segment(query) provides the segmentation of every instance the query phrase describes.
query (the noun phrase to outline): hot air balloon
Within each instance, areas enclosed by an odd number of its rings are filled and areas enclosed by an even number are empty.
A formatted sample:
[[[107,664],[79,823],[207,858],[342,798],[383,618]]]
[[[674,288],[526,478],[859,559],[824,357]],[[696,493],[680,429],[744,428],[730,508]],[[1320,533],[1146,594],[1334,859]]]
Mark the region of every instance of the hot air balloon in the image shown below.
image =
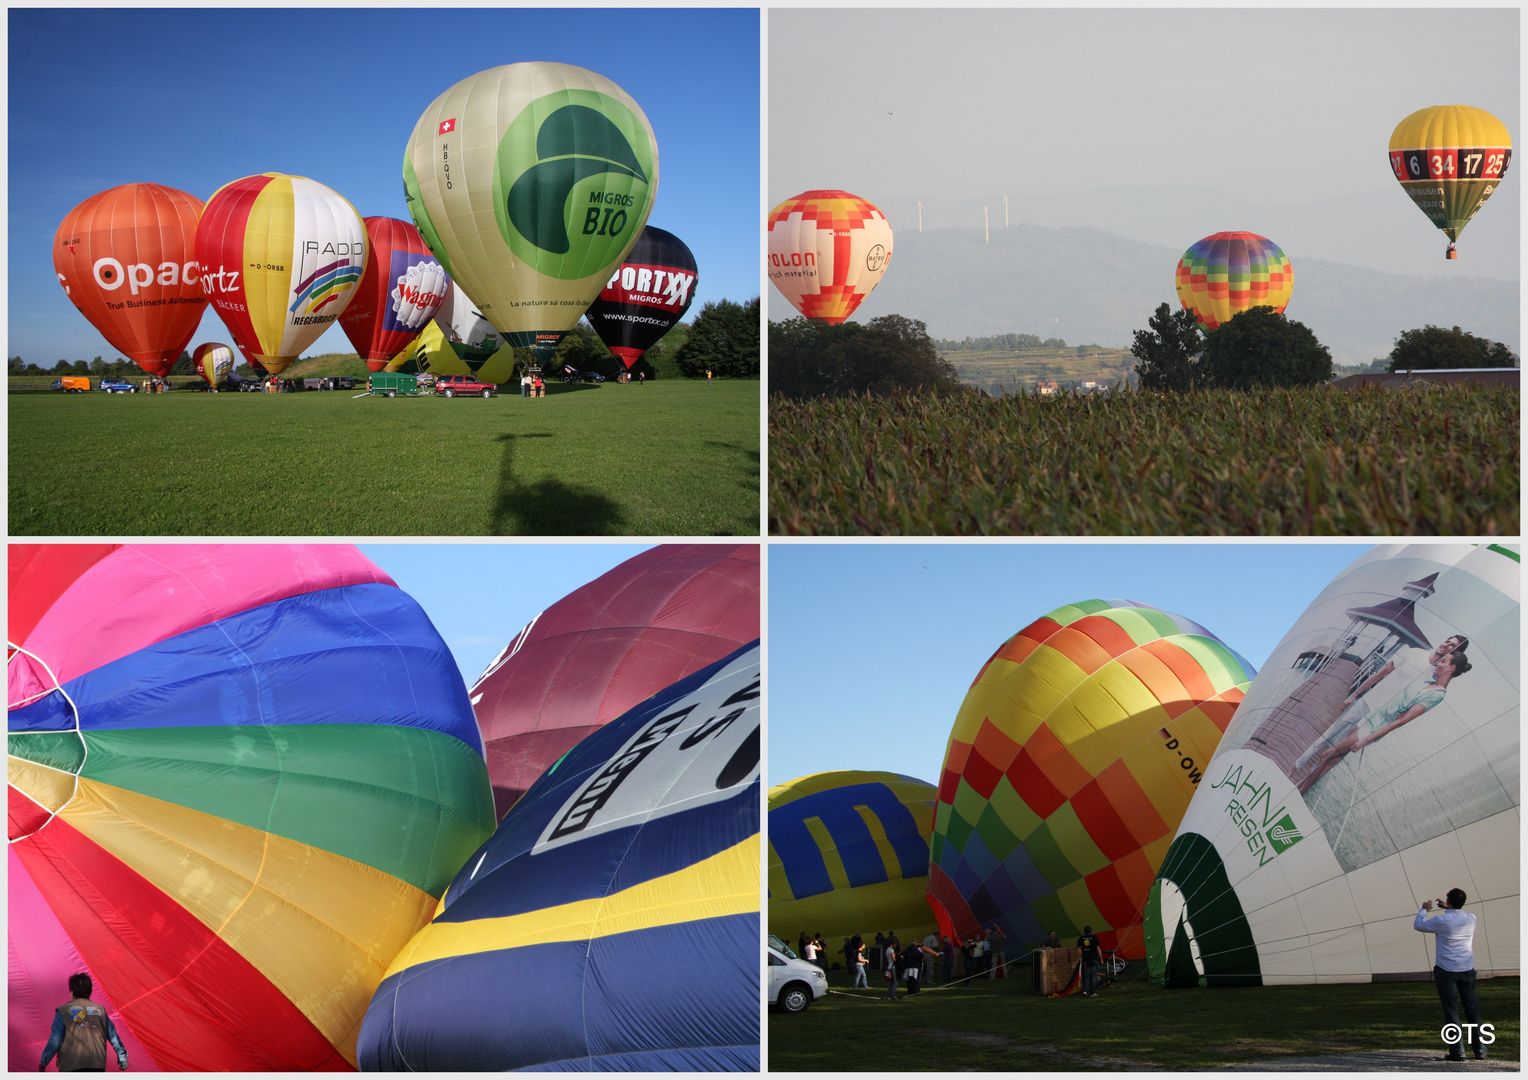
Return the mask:
[[[693,301],[698,279],[696,263],[688,247],[672,234],[648,225],[621,267],[614,273],[588,311],[586,316],[608,349],[630,369],[641,356],[681,320]]]
[[[470,374],[501,348],[501,335],[474,307],[471,300],[448,279],[445,298],[431,323],[423,329],[414,345],[401,352],[386,365],[386,371],[432,372],[438,374]]]
[[[876,206],[857,196],[839,190],[817,190],[802,193],[775,206],[768,218],[768,273],[776,288],[806,317],[832,325],[844,322],[881,280],[892,253],[892,234],[888,221]]]
[[[193,365],[197,374],[201,375],[210,386],[216,387],[229,376],[233,369],[236,358],[232,348],[219,342],[207,342],[197,347],[192,356]]]
[[[1090,924],[1104,945],[1128,957],[1142,957],[1141,913],[1157,869],[1210,757],[1254,673],[1252,667],[1207,630],[1185,618],[1129,601],[1089,600],[1053,611],[1010,638],[984,665],[962,703],[948,744],[931,843],[928,898],[942,926],[962,936],[997,921],[1010,942],[1037,946],[1051,929],[1074,939]]]
[[[53,256],[56,275],[70,300],[110,344],[153,376],[166,376],[196,331],[207,303],[199,278],[195,239],[203,203],[185,192],[148,182],[118,186],[89,198],[70,211],[56,231]]]
[[[390,359],[413,341],[441,307],[449,281],[412,224],[388,217],[365,217],[369,255],[354,298],[340,317],[340,324],[371,372],[382,371]]]
[[[11,1055],[47,1036],[34,1027],[60,1001],[59,973],[85,970],[115,1006],[118,1029],[144,1051],[133,1067],[186,1071],[352,1068],[359,1021],[388,961],[430,917],[450,878],[493,828],[491,800],[471,705],[452,656],[420,608],[359,552],[347,546],[11,545],[8,642]]]
[[[349,201],[321,183],[302,177],[267,172],[227,183],[211,196],[197,230],[196,252],[203,271],[200,284],[247,359],[260,370],[277,375],[344,312],[365,269],[367,254],[366,228]]]
[[[409,141],[403,164],[405,192],[415,224],[454,282],[515,348],[530,348],[538,362],[546,362],[632,248],[649,215],[658,184],[658,153],[650,124],[634,100],[612,81],[572,64],[525,62],[490,69],[461,81],[437,98],[423,113]],[[502,384],[513,374],[513,350],[504,350],[473,368],[483,380]]]
[[[1203,329],[1213,330],[1239,313],[1256,306],[1269,306],[1283,314],[1292,294],[1293,272],[1289,259],[1275,244],[1263,237],[1247,232],[1222,232],[1200,239],[1185,252],[1176,269],[1176,290],[1183,308],[1193,313]]]
[[[674,544],[657,546],[630,559],[573,592],[533,618],[487,667],[470,691],[485,744],[497,811],[501,817],[544,771],[577,742],[664,687],[710,663],[759,635],[759,545]]]
[[[1422,902],[1462,887],[1475,917],[1474,960],[1479,974],[1518,973],[1519,961],[1520,554],[1497,544],[1378,546],[1357,559],[1321,592],[1270,655],[1213,755],[1152,887],[1145,926],[1151,976],[1170,985],[1251,985],[1427,979],[1433,965],[1431,937],[1412,928]]]
[[[903,940],[921,938],[935,929],[935,920],[926,898],[929,841],[938,789],[923,781],[893,773],[847,770],[812,774],[769,789],[768,871],[769,931],[789,942],[803,929],[832,939],[872,930],[892,930]]]
[[[1389,162],[1398,181],[1423,213],[1449,237],[1446,259],[1456,259],[1455,240],[1505,175],[1511,156],[1511,136],[1504,124],[1486,110],[1464,105],[1426,107],[1404,118],[1393,131],[1389,145]]]
[[[477,1070],[757,1071],[759,1067],[759,648],[755,641],[658,693],[578,744],[525,795],[452,882],[434,919],[399,952],[366,1012],[357,1053],[362,1069]]]

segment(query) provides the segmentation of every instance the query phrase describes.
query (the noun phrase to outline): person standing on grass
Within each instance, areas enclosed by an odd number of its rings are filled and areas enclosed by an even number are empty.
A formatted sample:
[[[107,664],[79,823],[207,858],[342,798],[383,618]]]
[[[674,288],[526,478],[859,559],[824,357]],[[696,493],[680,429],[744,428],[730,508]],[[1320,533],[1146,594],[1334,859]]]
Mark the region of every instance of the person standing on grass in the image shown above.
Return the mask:
[[[921,976],[922,982],[926,985],[933,985],[936,961],[939,956],[939,940],[937,934],[931,932],[922,940],[923,950],[923,964]]]
[[[1481,1017],[1476,992],[1476,972],[1473,957],[1473,938],[1476,922],[1475,915],[1462,911],[1467,898],[1463,889],[1455,888],[1448,892],[1446,899],[1424,901],[1414,920],[1414,930],[1436,934],[1434,977],[1447,1025],[1459,1026],[1459,1004],[1463,1003],[1466,1021],[1471,1025],[1473,1057],[1478,1061],[1486,1057],[1481,1029]],[[1464,1034],[1461,1030],[1459,1039],[1452,1044],[1444,1060],[1463,1061]],[[1429,913],[1436,905],[1438,911],[1429,918]]]
[[[852,989],[868,988],[868,980],[866,974],[866,950],[864,940],[857,934],[851,944],[852,954],[853,980]]]
[[[942,963],[941,982],[947,986],[952,980],[955,950],[949,936],[942,936],[940,946]]]
[[[1006,956],[1005,951],[1006,937],[1002,932],[998,925],[994,923],[989,933],[989,942],[992,950],[989,977],[993,979],[1005,976],[1005,969]]]
[[[1082,950],[1082,997],[1096,997],[1097,980],[1101,957],[1101,941],[1092,931],[1091,925],[1084,925],[1083,934],[1078,940],[1077,947]]]
[[[887,999],[892,1000],[897,1000],[898,963],[899,943],[894,933],[886,939],[883,951],[883,971],[888,982]]]

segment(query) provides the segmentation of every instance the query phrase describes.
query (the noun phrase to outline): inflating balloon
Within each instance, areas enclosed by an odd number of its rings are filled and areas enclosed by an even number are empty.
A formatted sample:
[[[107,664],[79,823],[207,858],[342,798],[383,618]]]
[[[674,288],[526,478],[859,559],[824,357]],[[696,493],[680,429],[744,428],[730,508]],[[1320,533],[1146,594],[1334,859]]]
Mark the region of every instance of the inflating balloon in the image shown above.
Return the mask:
[[[166,376],[195,333],[208,301],[200,285],[195,239],[204,204],[192,195],[156,184],[136,183],[116,187],[87,199],[68,213],[55,234],[53,255],[56,274],[69,299],[112,346],[152,375]]]
[[[382,371],[388,360],[405,348],[434,317],[445,297],[449,280],[412,225],[392,218],[370,217],[364,219],[369,250],[365,269],[353,298],[340,317],[340,324],[371,372]]]
[[[236,358],[232,349],[227,345],[216,342],[207,342],[197,347],[192,356],[193,365],[196,372],[211,386],[215,387],[228,378],[233,370]]]
[[[776,206],[768,216],[768,273],[773,284],[805,317],[834,325],[845,321],[880,281],[892,255],[892,233],[887,219],[875,205],[842,190],[807,191]]]
[[[505,1070],[758,1071],[760,987],[759,842],[760,651],[755,641],[658,693],[578,744],[525,795],[451,884],[434,919],[398,953],[366,1013],[357,1050],[362,1069],[454,1071]]]
[[[892,930],[904,941],[923,937],[935,929],[935,919],[926,899],[929,843],[938,789],[923,781],[892,773],[849,770],[813,774],[769,789],[768,869],[769,931],[790,942],[803,930],[832,939]]]
[[[629,369],[681,319],[693,302],[698,280],[696,263],[688,247],[672,234],[648,225],[621,267],[614,273],[588,311],[586,316],[608,349]]]
[[[269,173],[229,182],[210,197],[197,231],[196,254],[202,267],[201,286],[246,358],[260,370],[278,375],[337,319],[350,301],[367,263],[366,227],[350,203],[328,187],[307,178]]]
[[[577,742],[659,690],[727,654],[759,635],[759,548],[757,544],[721,545],[661,545],[631,558],[539,613],[497,656],[470,690],[485,745],[497,811],[501,817],[543,772]]]
[[[1152,888],[1145,926],[1151,976],[1170,985],[1245,985],[1430,978],[1433,937],[1413,929],[1422,902],[1461,887],[1476,918],[1473,961],[1481,975],[1519,971],[1520,555],[1499,545],[1398,545],[1375,548],[1358,559],[1324,589],[1281,641],[1257,677],[1210,762]]]
[[[1009,639],[983,666],[961,706],[948,744],[931,845],[929,900],[942,926],[962,936],[999,922],[1010,943],[1036,946],[1053,930],[1073,940],[1090,924],[1105,946],[1137,959],[1142,955],[1141,914],[1158,867],[1209,759],[1254,674],[1252,667],[1201,626],[1179,616],[1128,601],[1089,600],[1053,611]]]
[[[1511,137],[1505,125],[1486,110],[1464,105],[1426,107],[1408,116],[1395,127],[1389,142],[1389,162],[1398,181],[1423,213],[1449,237],[1446,259],[1455,259],[1457,237],[1503,179],[1511,159]]]
[[[77,962],[117,1007],[119,1029],[145,1051],[132,1067],[185,1071],[303,1070],[352,1068],[359,1022],[388,961],[430,917],[448,881],[494,826],[477,728],[454,659],[420,608],[356,550],[347,546],[13,545],[9,548],[8,777],[11,874],[11,1054],[48,1036],[34,1027],[62,999],[57,974]]]
[[[436,99],[420,117],[407,146],[403,166],[405,193],[415,224],[452,279],[515,348],[529,348],[544,365],[634,245],[647,220],[658,185],[658,153],[651,126],[635,101],[611,80],[582,68],[562,63],[524,62],[490,69],[459,82]],[[513,374],[513,350],[504,350],[472,367],[486,381],[503,383]]]
[[[1185,252],[1176,269],[1176,290],[1183,308],[1192,313],[1203,328],[1213,330],[1239,313],[1253,307],[1268,306],[1283,314],[1292,294],[1293,273],[1289,258],[1269,239],[1247,232],[1222,232],[1200,239]]]

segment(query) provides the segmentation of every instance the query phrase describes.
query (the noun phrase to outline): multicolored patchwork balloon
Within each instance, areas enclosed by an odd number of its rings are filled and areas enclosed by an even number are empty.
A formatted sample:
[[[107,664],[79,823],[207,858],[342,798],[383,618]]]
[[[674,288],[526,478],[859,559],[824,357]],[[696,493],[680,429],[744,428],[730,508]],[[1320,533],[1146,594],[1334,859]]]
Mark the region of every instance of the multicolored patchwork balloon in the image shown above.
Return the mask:
[[[1282,314],[1292,296],[1293,274],[1291,262],[1277,245],[1265,238],[1249,232],[1221,232],[1201,239],[1186,251],[1176,268],[1176,290],[1183,308],[1193,313],[1203,329],[1213,330],[1242,311],[1259,306],[1270,306]]]
[[[443,92],[421,115],[404,151],[403,180],[410,213],[424,239],[454,282],[515,348],[529,348],[544,366],[634,245],[649,216],[658,186],[658,152],[651,126],[637,103],[610,79],[571,64],[524,61],[479,72]],[[485,381],[504,383],[514,371],[513,349],[468,364]]]
[[[892,253],[892,230],[880,209],[860,197],[839,190],[816,190],[802,193],[777,205],[768,216],[768,274],[777,289],[806,317],[832,325],[844,322],[882,279]]]
[[[469,691],[484,738],[497,811],[501,817],[547,768],[579,741],[656,692],[759,636],[759,545],[674,544],[657,546],[628,560],[566,596],[537,616],[510,641]]]
[[[1395,127],[1389,142],[1389,161],[1395,176],[1418,207],[1450,239],[1445,258],[1456,259],[1455,240],[1504,177],[1511,158],[1511,136],[1503,122],[1485,110],[1465,105],[1427,107],[1409,115]]]
[[[800,933],[821,933],[830,939],[892,930],[904,941],[925,936],[936,927],[927,899],[928,856],[937,788],[923,781],[893,773],[849,770],[812,774],[769,789],[769,831],[768,883],[770,932],[790,942]]]
[[[944,929],[962,935],[999,923],[1011,944],[1038,945],[1050,931],[1074,940],[1089,924],[1105,945],[1133,958],[1142,957],[1141,919],[1152,881],[1208,762],[1254,674],[1251,666],[1201,625],[1131,600],[1089,600],[1053,611],[1018,633],[995,652],[978,674],[955,720],[942,773],[931,847],[929,900]]]
[[[451,878],[494,826],[480,739],[455,661],[421,608],[351,546],[141,545],[11,545],[8,623],[8,829],[11,875],[11,1063],[47,1038],[46,1018],[67,993],[66,975],[84,969],[116,1009],[118,1029],[144,1051],[131,1067],[184,1071],[307,1070],[353,1068],[360,1020],[389,960],[430,917]]]
[[[200,284],[247,359],[259,370],[278,375],[339,317],[353,296],[367,263],[366,226],[349,202],[324,184],[302,177],[268,173],[229,182],[211,196],[197,228],[196,253],[202,269]]]
[[[1269,656],[1210,761],[1151,888],[1145,927],[1150,975],[1170,986],[1224,986],[1429,979],[1435,960],[1434,937],[1413,927],[1423,902],[1462,888],[1466,912],[1474,916],[1473,960],[1480,977],[1518,974],[1520,963],[1521,564],[1517,546],[1458,544],[1381,545],[1365,553],[1324,588]]]
[[[757,1071],[759,1067],[760,940],[759,895],[759,650],[757,640],[663,690],[580,742],[532,787],[452,882],[433,921],[398,953],[367,1011],[360,1035],[359,1064],[366,1070]]]
[[[53,254],[56,276],[71,301],[112,346],[152,375],[166,376],[195,333],[208,302],[200,284],[195,239],[204,204],[192,195],[154,183],[126,184],[92,196],[70,211],[56,231]]]

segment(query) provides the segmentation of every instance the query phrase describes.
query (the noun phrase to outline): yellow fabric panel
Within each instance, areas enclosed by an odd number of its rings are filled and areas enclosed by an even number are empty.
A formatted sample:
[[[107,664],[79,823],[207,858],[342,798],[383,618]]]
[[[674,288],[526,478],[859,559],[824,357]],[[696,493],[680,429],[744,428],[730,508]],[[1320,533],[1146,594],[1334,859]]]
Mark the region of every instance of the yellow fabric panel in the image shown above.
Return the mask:
[[[988,805],[1012,834],[1021,841],[1031,835],[1043,820],[1018,795],[1008,777],[1004,775],[999,780]],[[976,819],[970,819],[973,825]]]
[[[886,836],[886,828],[879,818],[868,806],[859,805],[854,808],[865,824],[876,847],[890,880],[902,880],[900,860]],[[833,879],[836,888],[841,886]]]
[[[1067,914],[1072,920],[1079,933],[1084,925],[1091,925],[1096,932],[1102,928],[1111,926],[1110,922],[1101,913],[1094,902],[1084,879],[1077,879],[1057,889],[1057,894]],[[1063,940],[1063,945],[1069,944]]]
[[[1414,112],[1401,121],[1393,131],[1389,145],[1390,150],[1472,147],[1495,147],[1510,148],[1512,144],[1509,131],[1499,119],[1489,112],[1472,106],[1455,105],[1451,106],[1433,106]]]
[[[847,874],[830,833],[819,817],[814,816],[804,820],[804,824],[823,857],[826,870],[834,889],[842,889],[850,887]]]
[[[1142,849],[1148,860],[1153,874],[1159,871],[1172,842],[1175,837],[1179,821],[1173,820],[1168,822],[1170,827],[1168,833],[1162,837],[1146,845]]]
[[[42,806],[50,813],[56,813],[69,799],[74,790],[74,774],[54,769],[15,757],[8,757],[8,783]]]
[[[288,306],[293,275],[297,268],[294,264],[294,202],[290,177],[275,177],[258,193],[250,209],[246,225],[243,267],[248,314],[264,355],[279,355],[288,319]],[[266,269],[267,266],[280,266],[282,270]]]
[[[1084,876],[1095,872],[1110,864],[1111,860],[1099,849],[1080,820],[1071,802],[1065,802],[1047,820],[1048,828],[1056,843],[1070,864]]]
[[[1186,771],[1179,768],[1177,755],[1170,750],[1165,749],[1165,741],[1158,736],[1155,740],[1144,740],[1125,756],[1125,763],[1154,809],[1171,830],[1175,830],[1182,818],[1186,805],[1183,794],[1183,784],[1190,784]]]
[[[1007,681],[990,712],[998,726],[1013,740],[1021,744],[1027,741],[1042,722],[1047,722],[1048,717],[1085,677],[1083,670],[1065,654],[1047,645],[1041,645],[1026,658],[1021,675]]]
[[[991,661],[968,691],[959,709],[951,734],[951,739],[972,744],[983,720],[990,714],[994,702],[1006,682],[1018,665],[997,657]]]
[[[268,978],[338,1048],[353,1047],[360,1021],[388,962],[428,920],[436,900],[427,893],[362,863],[206,814],[112,786],[82,779],[79,794],[60,817],[178,902]]]
[[[823,932],[829,939],[829,949],[834,947],[833,938],[860,933],[870,939],[877,932],[893,931],[905,941],[911,936],[921,938],[937,930],[937,924],[925,896],[926,878],[871,883],[846,892],[823,893],[804,899],[770,904],[768,910],[769,930],[793,945],[799,932]],[[842,958],[842,954],[833,952],[826,963]]]
[[[1159,707],[1155,696],[1123,665],[1107,665],[1082,684],[1046,723],[1089,774],[1097,775],[1138,739],[1137,724],[1128,722],[1132,717]]]
[[[1169,727],[1172,733],[1181,740],[1186,756],[1192,756],[1200,773],[1218,746],[1222,733],[1212,720],[1196,707],[1180,715]]]
[[[560,941],[581,941],[658,926],[759,911],[758,871],[761,842],[757,833],[733,847],[683,869],[600,898],[572,902],[514,916],[457,923],[434,922],[416,934],[389,966],[387,975],[427,962],[453,957]]]

